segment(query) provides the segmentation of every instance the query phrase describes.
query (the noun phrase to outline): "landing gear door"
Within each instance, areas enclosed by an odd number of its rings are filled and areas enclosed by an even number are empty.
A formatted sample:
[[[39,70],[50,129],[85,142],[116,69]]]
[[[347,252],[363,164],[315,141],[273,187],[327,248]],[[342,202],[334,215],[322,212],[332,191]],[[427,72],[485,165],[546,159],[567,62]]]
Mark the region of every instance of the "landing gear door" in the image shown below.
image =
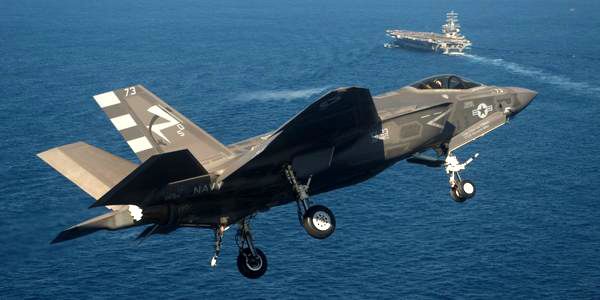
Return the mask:
[[[459,134],[455,136],[450,140],[449,145],[449,153],[459,148],[464,145],[469,143],[499,127],[507,122],[507,119],[505,114],[501,112],[495,112],[490,115],[472,125]]]
[[[315,174],[325,170],[331,165],[332,158],[334,150],[334,147],[329,147],[331,148],[322,149],[302,154],[293,158],[292,163],[293,168],[298,178],[306,178],[313,174]]]

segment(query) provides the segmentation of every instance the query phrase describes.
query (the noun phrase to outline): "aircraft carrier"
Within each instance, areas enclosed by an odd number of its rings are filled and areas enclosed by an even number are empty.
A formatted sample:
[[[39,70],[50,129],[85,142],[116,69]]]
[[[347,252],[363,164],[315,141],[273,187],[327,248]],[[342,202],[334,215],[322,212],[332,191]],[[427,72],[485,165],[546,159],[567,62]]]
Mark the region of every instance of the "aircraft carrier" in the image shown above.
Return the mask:
[[[424,32],[391,29],[386,31],[387,35],[395,39],[390,43],[384,45],[389,48],[396,47],[403,47],[435,51],[448,55],[463,55],[465,50],[469,49],[471,42],[460,34],[460,25],[458,21],[458,14],[453,11],[447,13],[446,23],[442,27],[442,33]]]

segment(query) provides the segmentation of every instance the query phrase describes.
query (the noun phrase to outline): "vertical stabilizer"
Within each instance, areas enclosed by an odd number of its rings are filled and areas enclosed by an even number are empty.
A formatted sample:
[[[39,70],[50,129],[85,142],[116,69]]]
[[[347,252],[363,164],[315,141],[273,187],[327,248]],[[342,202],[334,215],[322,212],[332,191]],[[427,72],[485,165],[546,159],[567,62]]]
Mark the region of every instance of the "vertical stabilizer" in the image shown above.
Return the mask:
[[[109,119],[141,161],[145,161],[152,155],[186,149],[190,151],[198,161],[213,160],[232,155],[230,150],[210,135],[149,91],[141,85],[137,85],[119,89],[94,96],[95,100],[107,115]]]

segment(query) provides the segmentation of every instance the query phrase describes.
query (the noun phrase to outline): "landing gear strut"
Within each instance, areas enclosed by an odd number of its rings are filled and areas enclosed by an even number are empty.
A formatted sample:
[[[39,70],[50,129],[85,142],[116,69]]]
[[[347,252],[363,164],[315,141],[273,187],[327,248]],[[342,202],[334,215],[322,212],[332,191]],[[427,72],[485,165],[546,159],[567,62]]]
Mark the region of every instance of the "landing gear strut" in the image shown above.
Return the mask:
[[[237,259],[237,266],[240,273],[247,278],[254,279],[258,278],[264,275],[267,269],[267,259],[264,253],[258,248],[254,246],[252,234],[251,234],[248,222],[245,218],[240,223],[240,227],[238,230],[237,237],[239,249],[239,253]]]
[[[211,259],[210,264],[211,267],[214,268],[218,265],[217,264],[218,257],[220,253],[222,244],[222,240],[224,233],[226,229],[224,225],[220,225],[216,230],[215,228],[215,253]]]
[[[315,205],[311,206],[308,191],[312,177],[310,177],[305,185],[299,183],[291,166],[287,165],[284,169],[286,177],[292,186],[297,198],[298,216],[301,224],[309,235],[314,238],[320,239],[324,239],[330,236],[335,230],[336,223],[334,215],[330,209],[322,205]]]
[[[451,188],[450,193],[451,197],[457,202],[463,202],[473,197],[476,191],[475,184],[469,180],[465,180],[460,177],[459,171],[465,170],[466,166],[479,156],[478,152],[472,157],[463,163],[459,162],[456,156],[451,153],[449,153],[446,158],[445,163],[445,168],[446,172],[449,176],[449,183]]]
[[[267,269],[267,259],[264,253],[259,249],[255,247],[249,225],[249,218],[242,219],[239,223],[239,228],[236,237],[236,241],[239,248],[239,253],[237,259],[237,264],[239,272],[247,278],[255,279],[264,275]],[[217,266],[217,262],[221,249],[224,231],[230,228],[220,224],[215,230],[215,253],[210,262],[210,266],[214,268]]]

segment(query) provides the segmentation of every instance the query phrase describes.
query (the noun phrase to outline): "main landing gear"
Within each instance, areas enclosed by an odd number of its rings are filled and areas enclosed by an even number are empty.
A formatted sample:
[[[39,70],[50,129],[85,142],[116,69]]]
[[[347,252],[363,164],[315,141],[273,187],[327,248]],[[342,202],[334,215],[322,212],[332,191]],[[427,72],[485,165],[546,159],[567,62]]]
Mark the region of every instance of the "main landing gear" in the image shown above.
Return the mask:
[[[451,197],[457,202],[463,202],[471,198],[475,195],[476,191],[475,185],[472,181],[463,179],[460,176],[459,171],[465,170],[466,166],[479,156],[478,152],[472,157],[463,163],[459,162],[456,156],[451,153],[449,153],[446,158],[445,163],[445,168],[446,172],[449,176],[450,192]]]
[[[336,223],[334,215],[330,209],[322,205],[315,205],[311,206],[308,191],[312,177],[311,179],[310,177],[305,185],[299,183],[291,166],[287,165],[284,169],[285,174],[293,189],[296,194],[299,220],[301,224],[309,235],[314,238],[320,239],[324,239],[330,236],[335,230]]]
[[[215,228],[215,253],[211,259],[210,264],[211,267],[214,268],[217,266],[217,261],[221,250],[222,242],[222,237],[223,239],[224,231],[229,228],[227,226],[227,229],[224,225],[220,225],[216,230]]]
[[[238,231],[236,239],[239,247],[239,253],[237,259],[237,266],[240,273],[247,278],[254,279],[258,278],[265,274],[267,267],[267,259],[264,253],[258,248],[254,246],[253,240],[247,220],[245,219],[240,222],[240,227]]]
[[[249,224],[249,218],[245,218],[240,221],[236,239],[239,249],[239,253],[237,259],[237,266],[240,273],[247,278],[254,279],[258,278],[265,274],[267,267],[267,259],[264,253],[259,248],[255,247]],[[217,262],[221,249],[223,235],[225,230],[229,228],[222,225],[215,229],[215,253],[210,262],[210,266],[214,269],[217,265]]]
[[[319,239],[324,239],[328,237],[335,231],[336,223],[334,215],[331,210],[322,205],[311,205],[308,194],[311,178],[309,178],[306,184],[300,184],[291,166],[284,167],[284,172],[296,195],[297,201],[299,219],[301,224],[310,236]],[[238,222],[239,227],[237,232],[236,239],[239,249],[239,253],[237,259],[237,266],[240,273],[247,278],[254,279],[258,278],[265,274],[268,264],[266,256],[259,248],[255,247],[249,224],[250,217],[244,218]],[[210,262],[211,267],[216,267],[221,248],[224,231],[229,228],[224,225],[219,225],[215,230],[215,253]]]

